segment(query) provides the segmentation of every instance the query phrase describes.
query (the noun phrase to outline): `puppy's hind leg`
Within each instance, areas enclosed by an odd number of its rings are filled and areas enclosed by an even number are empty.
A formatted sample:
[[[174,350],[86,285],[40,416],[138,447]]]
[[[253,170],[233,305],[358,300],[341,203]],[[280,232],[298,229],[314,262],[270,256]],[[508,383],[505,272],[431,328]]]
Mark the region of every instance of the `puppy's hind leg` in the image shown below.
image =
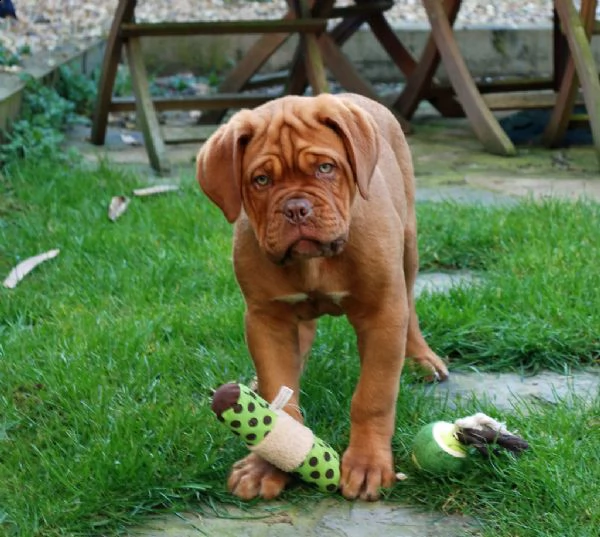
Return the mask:
[[[302,369],[305,366],[315,338],[317,326],[317,320],[310,320],[308,321],[301,321],[298,326],[298,335],[300,356],[302,361]]]
[[[433,352],[425,340],[421,332],[415,306],[414,287],[418,271],[418,258],[416,224],[408,226],[405,232],[404,265],[409,311],[409,318],[406,348],[406,356],[408,363],[424,375],[425,379],[429,381],[442,381],[448,378],[449,374],[447,367],[440,357]]]

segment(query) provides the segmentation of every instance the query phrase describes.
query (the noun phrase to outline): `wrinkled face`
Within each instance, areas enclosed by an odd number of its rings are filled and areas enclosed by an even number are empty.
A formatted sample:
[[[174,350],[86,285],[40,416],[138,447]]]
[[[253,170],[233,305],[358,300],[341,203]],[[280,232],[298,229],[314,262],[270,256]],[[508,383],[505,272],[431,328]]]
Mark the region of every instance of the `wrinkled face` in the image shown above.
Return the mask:
[[[217,130],[201,148],[197,158],[197,177],[202,190],[223,212],[228,221],[233,223],[244,213],[254,232],[260,247],[273,262],[283,264],[300,259],[336,255],[342,251],[347,241],[350,222],[350,208],[357,193],[367,200],[370,183],[377,165],[379,150],[377,126],[372,116],[348,97],[321,94],[315,97],[287,96],[271,101],[252,110],[241,110]]]
[[[351,167],[348,161],[343,141],[333,129],[319,123],[292,125],[273,120],[267,129],[252,137],[245,148],[242,164],[241,190],[243,206],[261,247],[271,260],[277,263],[285,263],[301,258],[336,255],[342,251],[348,237],[350,205],[356,190]]]

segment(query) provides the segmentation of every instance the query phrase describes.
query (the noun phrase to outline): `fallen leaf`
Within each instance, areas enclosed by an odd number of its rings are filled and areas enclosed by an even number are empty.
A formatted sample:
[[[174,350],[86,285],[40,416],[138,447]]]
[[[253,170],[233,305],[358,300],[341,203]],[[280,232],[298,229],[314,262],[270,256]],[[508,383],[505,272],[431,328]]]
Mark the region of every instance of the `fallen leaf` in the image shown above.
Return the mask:
[[[117,220],[127,209],[130,200],[128,197],[120,195],[122,196],[116,196],[111,199],[108,210],[108,218],[113,222]]]
[[[134,136],[130,135],[131,134],[122,133],[120,136],[122,141],[126,144],[132,146],[140,146],[142,145],[140,141]]]
[[[6,279],[4,280],[3,285],[8,288],[15,288],[18,283],[31,271],[38,265],[46,261],[55,257],[60,253],[60,249],[54,249],[44,253],[31,257],[21,262],[13,268]]]
[[[141,188],[133,190],[134,195],[139,197],[150,196],[179,190],[179,185],[167,184],[159,185],[148,187]]]
[[[1,71],[9,73],[18,73],[22,71],[23,67],[19,65],[3,65],[1,66],[0,67],[0,71]]]

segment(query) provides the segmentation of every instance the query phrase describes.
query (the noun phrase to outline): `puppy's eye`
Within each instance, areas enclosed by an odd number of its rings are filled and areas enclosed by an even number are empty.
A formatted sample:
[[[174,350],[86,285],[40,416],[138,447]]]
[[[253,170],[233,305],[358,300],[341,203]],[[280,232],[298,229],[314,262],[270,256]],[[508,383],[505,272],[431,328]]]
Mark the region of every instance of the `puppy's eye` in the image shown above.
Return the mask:
[[[318,170],[320,173],[324,174],[328,174],[332,173],[334,169],[334,165],[330,163],[323,163],[319,165]]]
[[[253,184],[257,186],[258,187],[264,187],[268,186],[271,182],[270,178],[266,175],[258,175],[253,178]]]

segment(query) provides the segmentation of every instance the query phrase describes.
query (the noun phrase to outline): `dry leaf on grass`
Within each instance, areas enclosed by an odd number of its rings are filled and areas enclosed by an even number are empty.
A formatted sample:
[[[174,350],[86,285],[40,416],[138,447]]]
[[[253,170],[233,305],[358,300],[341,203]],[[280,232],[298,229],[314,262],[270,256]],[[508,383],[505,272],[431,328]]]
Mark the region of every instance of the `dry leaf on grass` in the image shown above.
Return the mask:
[[[132,146],[141,146],[142,144],[136,137],[129,134],[122,133],[120,136],[122,141],[126,144]]]
[[[31,257],[21,262],[13,268],[6,279],[4,280],[3,285],[8,288],[15,288],[18,283],[31,271],[39,264],[55,257],[60,253],[60,249],[54,249],[44,253]]]
[[[165,184],[163,185],[159,185],[148,187],[141,188],[133,190],[133,195],[140,197],[150,196],[179,190],[179,185],[169,184]]]
[[[130,199],[125,196],[116,196],[111,199],[108,210],[108,218],[113,222],[117,220],[127,209]]]

